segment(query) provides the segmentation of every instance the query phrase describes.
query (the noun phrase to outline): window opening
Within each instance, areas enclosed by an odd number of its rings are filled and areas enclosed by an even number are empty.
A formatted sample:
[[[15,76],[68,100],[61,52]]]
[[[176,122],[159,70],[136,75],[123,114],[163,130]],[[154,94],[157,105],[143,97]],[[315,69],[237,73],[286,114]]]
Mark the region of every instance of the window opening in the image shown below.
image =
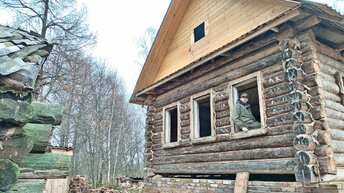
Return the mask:
[[[240,111],[240,115],[238,115],[240,120],[241,121],[245,122],[244,127],[247,127],[249,130],[261,128],[262,127],[258,124],[261,123],[260,106],[259,96],[258,89],[257,80],[258,79],[254,78],[245,81],[239,84],[233,86],[233,93],[235,104],[233,105],[239,105],[236,103],[245,104],[240,98],[241,94],[246,93],[248,98],[247,105],[240,106],[242,110],[243,108],[241,107],[245,106],[244,108],[248,110],[249,111]],[[241,132],[243,126],[239,126],[238,124],[234,123],[234,126],[235,132]],[[254,118],[255,119],[250,119],[249,116],[250,110],[252,114]],[[236,112],[235,111],[233,117],[235,117]],[[234,107],[237,109],[239,108]]]
[[[195,114],[194,116],[195,136],[193,137],[197,138],[210,136],[212,135],[211,128],[211,108],[210,97],[208,94],[207,96],[197,99],[194,102],[194,110]]]
[[[178,140],[178,122],[177,107],[175,107],[165,111],[165,142],[168,143],[177,142]]]
[[[205,24],[204,22],[202,23],[194,29],[194,42],[196,42],[203,38],[205,35]]]

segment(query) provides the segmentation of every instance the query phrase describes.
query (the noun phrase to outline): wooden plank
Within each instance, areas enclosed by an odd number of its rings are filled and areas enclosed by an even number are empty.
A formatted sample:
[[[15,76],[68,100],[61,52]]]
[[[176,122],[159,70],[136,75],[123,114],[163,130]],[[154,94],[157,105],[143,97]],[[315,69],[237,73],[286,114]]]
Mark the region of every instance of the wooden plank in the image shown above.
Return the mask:
[[[241,173],[237,173],[236,176],[234,191],[234,193],[246,193],[248,188],[249,174],[249,172],[239,172]]]

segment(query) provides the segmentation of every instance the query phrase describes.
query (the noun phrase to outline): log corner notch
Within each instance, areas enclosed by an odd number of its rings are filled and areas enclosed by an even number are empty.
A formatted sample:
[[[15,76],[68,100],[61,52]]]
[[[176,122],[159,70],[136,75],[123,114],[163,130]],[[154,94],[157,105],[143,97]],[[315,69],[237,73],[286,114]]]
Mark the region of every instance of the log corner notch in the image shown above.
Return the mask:
[[[320,178],[319,165],[317,158],[317,156],[313,153],[319,143],[312,135],[309,131],[313,131],[314,120],[312,116],[308,111],[309,105],[307,101],[308,108],[298,108],[300,105],[293,105],[293,129],[297,136],[295,137],[293,142],[294,146],[298,151],[295,156],[296,165],[294,169],[296,181],[306,184],[315,183],[319,182]],[[295,93],[305,93],[301,95],[311,99],[311,96],[307,94],[307,86],[303,82],[306,76],[306,74],[301,67],[303,66],[301,47],[301,42],[296,38],[290,37],[280,41],[280,49],[282,52],[282,61],[285,73],[286,79],[289,85],[301,85],[302,89],[300,86],[296,87],[291,86],[289,89],[289,94],[291,95]],[[304,99],[297,97],[292,99],[291,104],[300,104]],[[306,130],[301,128],[308,128],[306,133]]]

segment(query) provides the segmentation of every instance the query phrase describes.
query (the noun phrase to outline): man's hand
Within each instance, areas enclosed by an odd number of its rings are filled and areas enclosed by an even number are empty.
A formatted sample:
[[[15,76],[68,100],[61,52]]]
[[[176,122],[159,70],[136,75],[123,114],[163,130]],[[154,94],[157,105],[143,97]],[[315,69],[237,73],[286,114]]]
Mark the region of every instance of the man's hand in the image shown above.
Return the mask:
[[[242,129],[243,132],[248,132],[248,128],[244,127]]]

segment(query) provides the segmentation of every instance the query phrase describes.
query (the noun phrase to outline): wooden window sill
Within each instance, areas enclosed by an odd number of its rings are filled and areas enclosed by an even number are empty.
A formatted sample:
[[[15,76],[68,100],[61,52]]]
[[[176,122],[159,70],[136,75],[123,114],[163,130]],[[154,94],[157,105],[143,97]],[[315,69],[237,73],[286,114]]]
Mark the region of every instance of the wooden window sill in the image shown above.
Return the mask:
[[[214,142],[216,141],[216,137],[214,136],[207,136],[209,137],[205,137],[192,139],[192,144],[201,144]]]
[[[247,132],[241,132],[233,133],[231,134],[231,138],[234,139],[246,138],[250,137],[255,136],[265,135],[267,132],[266,128],[261,128],[259,129],[254,129],[250,130]]]
[[[179,146],[181,144],[178,142],[173,142],[171,143],[163,144],[162,147],[164,149],[174,148]]]

